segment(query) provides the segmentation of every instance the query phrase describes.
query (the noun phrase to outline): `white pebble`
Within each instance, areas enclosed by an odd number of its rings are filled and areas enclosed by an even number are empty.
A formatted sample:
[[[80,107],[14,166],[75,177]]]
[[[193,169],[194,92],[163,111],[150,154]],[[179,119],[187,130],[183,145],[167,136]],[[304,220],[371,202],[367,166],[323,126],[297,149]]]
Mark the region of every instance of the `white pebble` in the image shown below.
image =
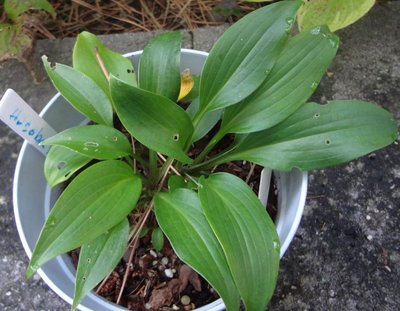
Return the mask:
[[[184,305],[189,305],[191,301],[190,297],[186,295],[185,295],[181,297],[181,303]]]
[[[367,238],[370,242],[373,238],[372,235],[368,235]]]
[[[180,309],[177,305],[173,304],[172,309],[175,310],[180,310]]]
[[[154,257],[155,258],[157,258],[157,254],[154,250],[150,250],[150,255]]]
[[[161,263],[164,265],[167,265],[169,261],[170,260],[166,257],[164,257],[161,259]]]
[[[171,269],[165,269],[164,274],[165,272],[165,276],[169,278],[173,278],[174,273],[173,272]]]
[[[371,216],[369,215],[367,215],[366,218],[367,220],[371,220]]]
[[[6,294],[6,296],[11,296],[11,291],[7,291]]]
[[[146,303],[145,306],[145,308],[149,310],[150,308],[151,310],[152,306],[150,303]]]

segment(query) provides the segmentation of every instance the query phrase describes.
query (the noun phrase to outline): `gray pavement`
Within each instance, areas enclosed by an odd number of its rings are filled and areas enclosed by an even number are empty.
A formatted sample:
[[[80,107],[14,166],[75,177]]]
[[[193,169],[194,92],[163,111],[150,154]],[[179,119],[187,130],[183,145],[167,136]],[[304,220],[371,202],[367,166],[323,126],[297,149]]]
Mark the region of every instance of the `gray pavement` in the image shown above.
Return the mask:
[[[400,152],[399,145],[395,144],[368,157],[364,157],[343,166],[310,173],[308,200],[302,222],[294,240],[283,260],[276,292],[269,309],[274,310],[400,310]],[[376,102],[391,111],[400,122],[400,2],[393,2],[384,7],[376,7],[361,21],[339,32],[342,42],[337,58],[330,69],[332,77],[325,77],[314,96],[315,100],[323,102],[330,99],[356,98]],[[22,141],[4,125],[0,125],[0,310],[68,310],[69,306],[54,294],[38,276],[26,281],[24,274],[28,260],[19,241],[12,210],[12,182],[16,160]],[[35,86],[29,73],[23,65],[14,61],[9,61],[0,65],[0,96],[8,88],[13,88],[39,112],[55,92],[41,68],[40,55],[45,54],[57,62],[70,63],[73,39],[59,40],[43,40],[38,42],[33,59],[33,65],[41,82]],[[138,33],[101,36],[102,40],[111,47],[121,52],[128,52],[141,49],[153,34]],[[186,32],[184,46],[207,51],[222,32],[224,27],[198,29],[192,33]]]

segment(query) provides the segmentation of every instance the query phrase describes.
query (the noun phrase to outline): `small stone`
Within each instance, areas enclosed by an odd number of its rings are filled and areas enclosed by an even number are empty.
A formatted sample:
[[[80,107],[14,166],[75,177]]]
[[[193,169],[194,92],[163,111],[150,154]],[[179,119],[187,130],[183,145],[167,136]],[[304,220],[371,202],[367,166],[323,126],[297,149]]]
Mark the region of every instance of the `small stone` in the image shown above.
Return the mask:
[[[6,296],[11,296],[11,291],[7,291],[6,294]]]
[[[367,215],[366,218],[366,220],[371,220],[371,216],[369,215]]]
[[[169,261],[170,260],[166,257],[164,257],[161,259],[161,263],[164,265],[167,265]]]
[[[184,305],[189,305],[191,301],[190,297],[186,295],[185,295],[181,297],[181,303]]]
[[[330,290],[329,292],[329,296],[332,297],[336,296],[335,295],[335,294],[334,290]]]
[[[384,267],[388,272],[392,272],[391,268],[388,266],[384,266]]]
[[[175,304],[173,304],[172,309],[175,310],[180,310],[180,308]]]
[[[156,261],[155,259],[152,263],[152,266],[156,266],[158,263],[157,259]]]
[[[156,251],[152,250],[150,250],[150,254],[152,257],[157,258],[157,254]]]
[[[291,288],[292,290],[296,290],[298,288],[296,286],[292,285],[291,284]]]
[[[171,278],[173,278],[174,274],[172,270],[170,269],[165,269],[164,273],[166,277]]]
[[[152,308],[152,305],[150,303],[146,303],[145,306],[146,309],[148,310]]]
[[[370,242],[373,238],[372,235],[368,235],[367,238]]]

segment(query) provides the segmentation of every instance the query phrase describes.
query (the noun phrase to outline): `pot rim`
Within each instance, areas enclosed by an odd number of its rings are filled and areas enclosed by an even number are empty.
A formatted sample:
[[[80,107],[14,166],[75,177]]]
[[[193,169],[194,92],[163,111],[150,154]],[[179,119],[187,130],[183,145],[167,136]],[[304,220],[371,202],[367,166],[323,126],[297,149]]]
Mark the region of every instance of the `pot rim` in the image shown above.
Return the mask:
[[[19,208],[18,194],[19,192],[18,182],[20,177],[23,159],[28,147],[28,142],[24,141],[19,153],[14,175],[13,186],[13,207],[16,225],[23,247],[29,259],[32,257],[32,251],[29,245],[23,229]],[[293,239],[301,220],[304,209],[307,192],[308,175],[307,172],[300,172],[301,176],[301,182],[299,202],[295,214],[292,216],[293,220],[289,231],[285,233],[286,237],[281,245],[280,254],[281,259]],[[73,299],[66,293],[46,274],[41,267],[37,271],[40,276],[53,291],[67,303],[71,304]],[[226,309],[221,298],[213,302],[202,307],[193,309],[197,311],[217,311]],[[45,116],[54,103],[62,96],[58,91],[49,101],[39,114],[41,117]],[[109,301],[100,296],[96,295],[101,305],[111,305],[113,310],[128,310]],[[182,48],[180,52],[192,55],[208,56],[207,52],[191,49],[186,49]],[[281,218],[283,218],[282,209],[278,209],[277,216],[275,221],[278,234],[282,229],[282,225]],[[137,51],[124,54],[125,57],[133,57],[141,54],[142,50]],[[91,309],[79,303],[78,309],[86,311],[91,311]],[[55,258],[60,261],[60,255]],[[286,174],[279,172],[274,172],[277,174]],[[278,178],[278,183],[282,182]]]

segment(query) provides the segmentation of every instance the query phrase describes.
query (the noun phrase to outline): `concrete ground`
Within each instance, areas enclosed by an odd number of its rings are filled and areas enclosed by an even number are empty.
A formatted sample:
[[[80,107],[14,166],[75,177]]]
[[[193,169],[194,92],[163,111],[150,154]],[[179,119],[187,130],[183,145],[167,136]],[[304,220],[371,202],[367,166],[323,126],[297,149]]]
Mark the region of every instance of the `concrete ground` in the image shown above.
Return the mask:
[[[295,238],[281,264],[280,276],[275,294],[269,310],[400,310],[400,153],[399,144],[393,145],[372,155],[335,168],[310,173],[309,192],[303,219]],[[333,76],[324,78],[313,99],[323,102],[330,99],[354,98],[376,102],[392,112],[400,122],[400,2],[393,2],[384,7],[377,6],[361,21],[339,32],[342,42],[339,53],[330,70]],[[17,156],[22,143],[21,139],[4,125],[0,123],[0,310],[68,310],[69,306],[54,294],[38,276],[26,281],[24,274],[28,261],[18,237],[12,210],[12,181]],[[43,53],[60,63],[70,63],[74,39],[38,41],[34,56],[34,63],[40,83],[35,86],[29,73],[23,65],[14,61],[4,62],[0,68],[0,96],[8,88],[13,88],[39,112],[55,92],[41,67],[40,57]],[[138,33],[102,36],[102,40],[111,47],[121,52],[140,50],[153,34]],[[223,31],[224,27],[198,29],[192,33],[186,33],[184,46],[207,51]]]

